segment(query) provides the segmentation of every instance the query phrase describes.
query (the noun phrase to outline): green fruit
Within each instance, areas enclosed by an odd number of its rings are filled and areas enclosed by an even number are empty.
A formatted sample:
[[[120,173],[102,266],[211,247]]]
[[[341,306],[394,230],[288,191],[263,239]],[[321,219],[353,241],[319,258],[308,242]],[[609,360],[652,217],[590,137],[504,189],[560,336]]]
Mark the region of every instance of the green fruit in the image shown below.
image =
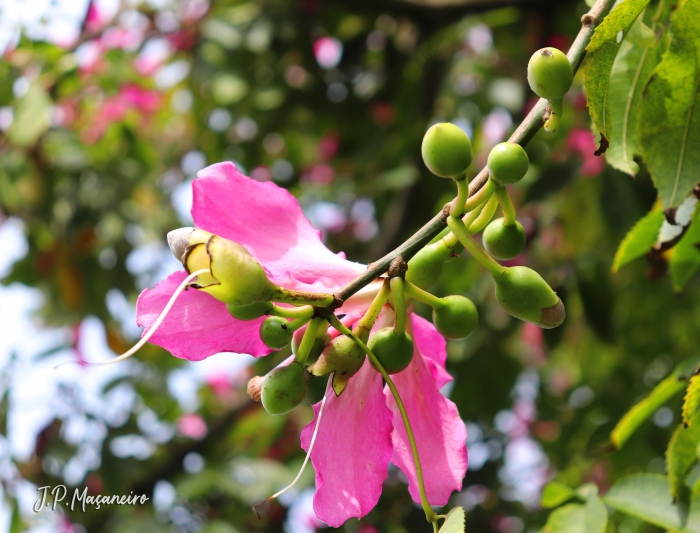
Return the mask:
[[[460,178],[465,172],[471,163],[473,156],[471,142],[466,134],[458,127],[450,123],[440,123],[432,126],[424,136],[421,149],[424,162],[431,172],[439,177],[454,178]]]
[[[308,382],[302,365],[296,362],[293,362],[286,366],[280,366],[274,369],[265,376],[262,386],[261,395],[261,399],[263,406],[268,413],[272,415],[280,415],[285,414],[292,410],[302,402],[306,396],[308,388]]]
[[[531,269],[521,266],[505,268],[501,275],[494,278],[496,282],[496,298],[505,311],[519,319],[536,324],[543,328],[548,329],[555,327],[561,324],[566,316],[563,304],[557,295],[538,273]]]
[[[292,340],[293,330],[289,328],[289,323],[285,318],[273,316],[270,316],[261,323],[259,332],[261,339],[265,345],[275,350],[279,350],[285,347]]]
[[[443,241],[439,241],[432,244],[428,244],[409,260],[405,278],[409,282],[423,289],[427,289],[437,282],[443,269],[444,264],[451,254],[452,250],[445,245]]]
[[[332,340],[325,348],[316,362],[308,367],[308,371],[311,375],[318,376],[322,376],[334,373],[332,381],[332,386],[337,397],[342,393],[351,377],[361,369],[365,359],[365,353],[351,338],[344,336],[339,336]]]
[[[512,259],[521,253],[524,249],[526,242],[526,237],[524,227],[516,220],[514,225],[506,226],[504,218],[499,218],[492,221],[485,229],[483,233],[483,242],[486,249],[491,255],[497,259],[504,260]]]
[[[571,86],[573,79],[573,73],[572,66],[565,54],[556,48],[547,47],[536,51],[529,60],[527,74],[528,81],[531,88],[537,95],[550,101],[557,101],[562,99]]]
[[[463,296],[456,295],[452,295],[443,298],[444,305],[438,309],[433,309],[433,322],[436,328],[441,335],[448,339],[454,340],[468,337],[475,331],[478,324],[478,312],[476,307],[471,300]]]
[[[413,357],[414,347],[412,338],[406,333],[398,333],[391,327],[386,327],[381,329],[372,336],[369,340],[368,347],[377,358],[388,374],[395,374],[400,372],[408,367]],[[372,367],[376,368],[372,362]]]
[[[501,186],[514,183],[519,181],[523,178],[527,171],[529,166],[529,159],[524,149],[519,144],[510,142],[503,142],[496,145],[489,154],[487,164],[490,179],[497,185]]]
[[[270,302],[261,302],[245,306],[233,306],[229,304],[226,306],[230,314],[236,319],[245,321],[257,319],[265,315],[271,311],[273,304]]]

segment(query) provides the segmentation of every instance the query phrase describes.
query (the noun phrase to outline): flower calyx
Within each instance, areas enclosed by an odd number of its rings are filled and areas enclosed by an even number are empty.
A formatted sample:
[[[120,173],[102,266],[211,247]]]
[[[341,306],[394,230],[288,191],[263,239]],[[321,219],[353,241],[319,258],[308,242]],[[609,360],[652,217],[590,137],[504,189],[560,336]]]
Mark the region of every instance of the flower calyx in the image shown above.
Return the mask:
[[[207,268],[210,273],[201,275],[192,286],[210,294],[217,299],[233,307],[249,306],[270,300],[277,287],[269,281],[264,269],[243,246],[220,236],[195,228],[182,228],[168,233],[168,243],[173,253],[182,263],[188,273]]]

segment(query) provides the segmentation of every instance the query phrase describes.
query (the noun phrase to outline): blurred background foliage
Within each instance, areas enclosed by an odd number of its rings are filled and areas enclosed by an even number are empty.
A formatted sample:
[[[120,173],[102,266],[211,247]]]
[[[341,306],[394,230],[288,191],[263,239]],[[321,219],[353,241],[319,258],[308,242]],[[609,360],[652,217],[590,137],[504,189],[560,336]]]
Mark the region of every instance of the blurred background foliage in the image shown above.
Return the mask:
[[[1,487],[0,531],[163,531],[225,533],[263,531],[307,532],[322,527],[312,513],[313,474],[307,470],[298,489],[262,509],[260,521],[250,508],[292,479],[303,459],[298,438],[325,386],[316,382],[305,406],[284,417],[271,417],[245,395],[246,380],[273,367],[285,353],[258,360],[226,353],[197,364],[183,361],[150,344],[126,364],[105,368],[53,367],[63,361],[106,360],[138,339],[134,308],[138,294],[178,267],[164,241],[167,231],[190,223],[191,182],[205,165],[229,159],[253,179],[276,182],[293,192],[329,247],[363,263],[378,258],[412,234],[453,196],[451,184],[430,175],[420,159],[420,141],[430,123],[449,120],[464,129],[475,144],[475,173],[493,145],[505,139],[535,102],[526,82],[526,64],[533,51],[546,45],[567,49],[588,6],[582,1],[443,2],[306,0],[161,0],[24,2],[5,0],[0,6],[0,238]],[[644,168],[634,181],[597,158],[579,75],[566,99],[562,125],[554,136],[539,133],[527,148],[532,169],[511,192],[529,239],[525,253],[511,262],[537,268],[568,306],[565,325],[549,332],[509,318],[495,302],[491,279],[467,256],[449,262],[435,292],[465,294],[476,302],[483,320],[472,338],[448,343],[448,368],[456,380],[445,389],[467,424],[470,463],[463,490],[451,502],[467,509],[467,530],[520,533],[539,530],[548,515],[539,508],[540,489],[553,477],[572,486],[593,481],[603,493],[615,479],[632,472],[664,472],[664,449],[680,411],[680,400],[659,409],[620,452],[612,451],[608,437],[617,420],[681,361],[696,355],[700,315],[697,278],[675,295],[661,267],[640,260],[611,275],[616,247],[630,227],[651,207],[657,195]],[[343,526],[348,533],[427,531],[420,509],[411,502],[401,473],[392,469],[379,504],[366,518]],[[63,484],[99,494],[148,494],[149,504],[72,511],[64,505],[35,513],[36,487]],[[653,528],[620,515],[608,526],[628,533]]]

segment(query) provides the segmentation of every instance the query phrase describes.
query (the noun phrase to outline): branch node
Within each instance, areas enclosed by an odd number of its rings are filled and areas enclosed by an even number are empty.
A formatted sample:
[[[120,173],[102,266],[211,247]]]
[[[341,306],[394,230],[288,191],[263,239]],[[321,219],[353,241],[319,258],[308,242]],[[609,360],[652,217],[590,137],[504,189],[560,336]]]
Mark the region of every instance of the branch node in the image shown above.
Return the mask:
[[[582,16],[581,22],[583,26],[590,26],[596,23],[596,17],[589,13],[587,13]]]
[[[391,278],[400,277],[403,279],[408,268],[407,262],[402,259],[404,258],[400,255],[393,259],[387,271],[388,276]]]

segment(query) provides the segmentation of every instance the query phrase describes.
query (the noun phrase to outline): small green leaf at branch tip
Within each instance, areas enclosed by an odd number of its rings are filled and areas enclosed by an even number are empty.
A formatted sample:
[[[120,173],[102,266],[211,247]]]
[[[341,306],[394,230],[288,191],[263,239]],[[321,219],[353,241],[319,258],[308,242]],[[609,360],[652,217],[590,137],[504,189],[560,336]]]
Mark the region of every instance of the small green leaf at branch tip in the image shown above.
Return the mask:
[[[681,203],[698,180],[697,169],[700,164],[700,104],[698,98],[700,91],[700,71],[696,70],[700,59],[700,2],[686,0],[678,3],[678,7],[671,17],[670,44],[644,90],[639,122],[640,141],[645,162],[665,208],[676,206]]]
[[[612,271],[617,272],[621,267],[642,256],[647,253],[652,246],[657,242],[659,231],[664,220],[664,214],[660,211],[652,211],[639,220],[628,233],[621,243],[617,251],[613,262]]]
[[[545,486],[542,492],[540,504],[544,508],[554,508],[559,506],[571,498],[575,495],[574,490],[560,482],[552,481]]]
[[[623,513],[636,517],[659,527],[665,530],[686,533],[700,533],[700,495],[692,495],[688,514],[684,518],[678,506],[674,505],[668,482],[665,476],[658,474],[641,473],[625,477],[615,483],[606,494],[603,499],[605,504]]]
[[[700,249],[698,246],[700,243],[700,208],[697,203],[694,215],[689,227],[683,237],[675,247],[669,264],[671,277],[674,290],[680,292],[685,285],[700,267]]]
[[[587,53],[585,60],[585,91],[588,102],[589,111],[597,130],[609,139],[611,130],[611,108],[609,100],[609,92],[613,65],[626,33],[639,15],[649,2],[649,0],[624,0],[615,6],[596,29],[586,49]]]
[[[682,418],[685,425],[690,426],[700,406],[700,375],[697,374],[692,376],[687,387],[682,410]]]
[[[697,450],[700,443],[700,423],[698,423],[699,416],[695,415],[687,428],[684,424],[680,424],[674,433],[669,443],[666,454],[668,481],[674,500],[678,499],[684,487],[684,480],[690,469],[698,460]]]
[[[439,533],[465,533],[465,510],[461,507],[455,507],[449,511],[443,524],[439,529]]]

